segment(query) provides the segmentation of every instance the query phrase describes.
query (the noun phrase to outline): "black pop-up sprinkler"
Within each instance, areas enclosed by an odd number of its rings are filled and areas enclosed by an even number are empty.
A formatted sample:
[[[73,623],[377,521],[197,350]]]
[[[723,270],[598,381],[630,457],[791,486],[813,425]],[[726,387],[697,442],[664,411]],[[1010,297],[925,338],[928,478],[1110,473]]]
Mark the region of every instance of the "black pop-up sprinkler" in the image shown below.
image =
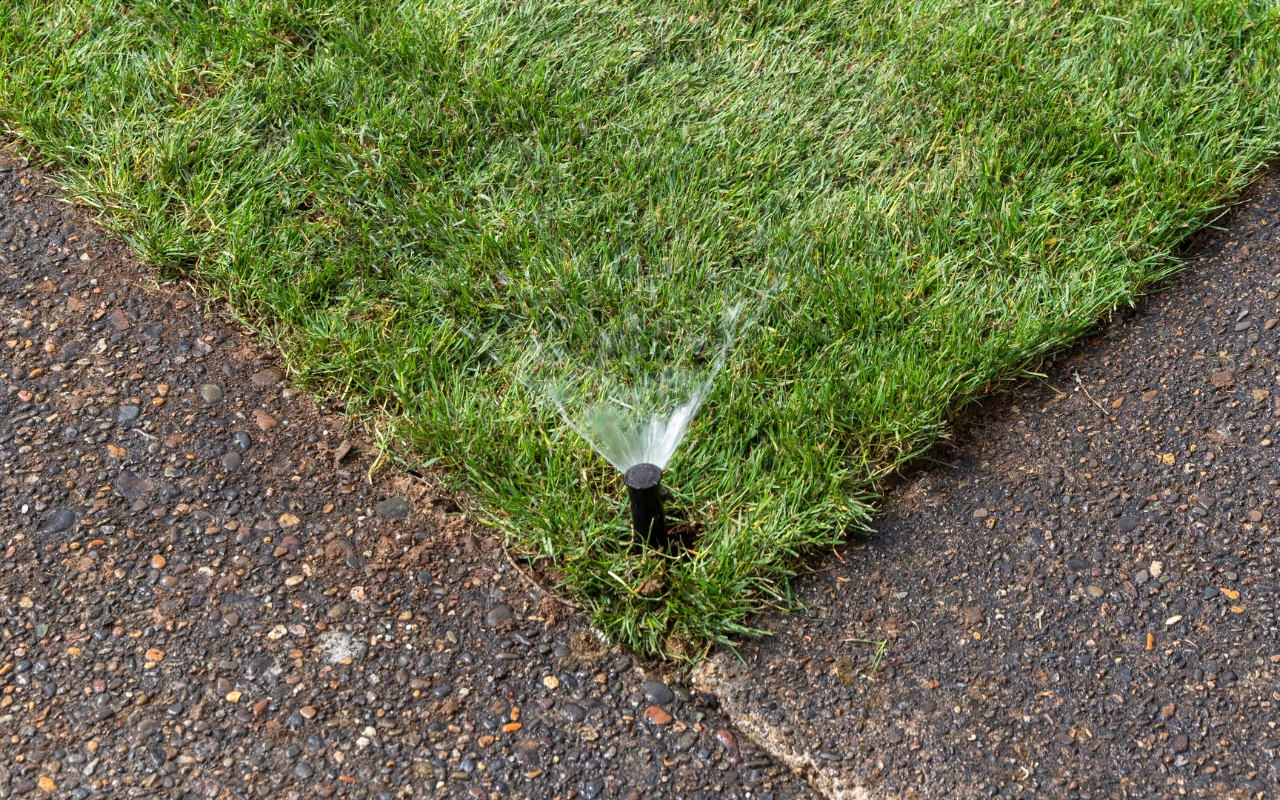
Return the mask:
[[[624,474],[624,482],[627,487],[631,509],[633,529],[654,549],[665,551],[670,543],[665,517],[661,489],[662,469],[652,464],[642,463],[630,467]]]

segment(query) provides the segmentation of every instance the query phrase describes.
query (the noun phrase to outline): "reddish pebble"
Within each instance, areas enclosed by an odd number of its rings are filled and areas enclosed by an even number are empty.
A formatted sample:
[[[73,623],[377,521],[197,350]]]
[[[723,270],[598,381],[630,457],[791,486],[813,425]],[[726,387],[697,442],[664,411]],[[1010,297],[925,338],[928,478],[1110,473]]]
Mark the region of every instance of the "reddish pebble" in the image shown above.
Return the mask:
[[[716,730],[715,737],[720,743],[729,753],[730,762],[736,764],[740,762],[740,753],[738,744],[735,736],[731,731],[726,728],[721,727]]]
[[[33,394],[31,392],[24,390],[18,392],[18,396],[21,401],[25,403],[31,402],[33,398]]]
[[[165,567],[167,562],[166,558],[163,555],[155,554],[150,559],[151,566],[157,569],[161,569]]]
[[[129,328],[130,324],[122,309],[118,308],[112,310],[107,319],[108,323],[117,331],[123,331]]]
[[[654,724],[659,725],[667,725],[671,723],[673,718],[666,710],[659,706],[655,705],[650,705],[644,712],[644,718]]]

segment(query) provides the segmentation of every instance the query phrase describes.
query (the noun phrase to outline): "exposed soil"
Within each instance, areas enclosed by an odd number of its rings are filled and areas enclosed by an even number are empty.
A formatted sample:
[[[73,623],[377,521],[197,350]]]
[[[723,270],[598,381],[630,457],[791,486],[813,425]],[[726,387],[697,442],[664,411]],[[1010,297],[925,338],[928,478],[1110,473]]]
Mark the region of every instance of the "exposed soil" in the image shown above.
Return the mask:
[[[1275,456],[1280,444],[1280,362],[1275,354],[1280,333],[1280,245],[1272,233],[1280,224],[1280,180],[1273,174],[1213,233],[1194,245],[1187,269],[1167,290],[1149,297],[1048,370],[1047,380],[1024,384],[978,413],[949,464],[938,464],[903,485],[873,535],[850,544],[796,586],[808,612],[760,620],[774,634],[742,647],[743,665],[724,652],[699,669],[700,685],[716,692],[740,726],[834,797],[1263,797],[1280,790],[1277,768],[1280,650],[1276,620],[1280,475]],[[878,664],[876,640],[888,642]]]
[[[337,412],[290,388],[277,359],[240,326],[177,283],[162,283],[55,194],[39,174],[8,157],[0,158],[0,369],[0,482],[5,550],[0,562],[0,796],[298,797],[810,797],[810,788],[755,749],[717,714],[715,698],[690,692],[676,675],[647,677],[630,657],[600,644],[581,616],[538,591],[505,557],[501,545],[422,479],[385,471],[370,481],[374,450]]]

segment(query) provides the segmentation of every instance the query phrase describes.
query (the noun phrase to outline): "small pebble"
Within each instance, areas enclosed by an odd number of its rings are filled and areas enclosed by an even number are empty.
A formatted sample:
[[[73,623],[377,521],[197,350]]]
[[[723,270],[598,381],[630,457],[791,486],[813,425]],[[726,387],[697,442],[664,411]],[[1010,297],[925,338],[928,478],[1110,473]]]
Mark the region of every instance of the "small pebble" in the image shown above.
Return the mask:
[[[491,625],[495,626],[512,619],[514,615],[511,607],[504,603],[499,603],[490,608],[486,615],[486,621]]]
[[[212,404],[220,401],[223,397],[223,391],[221,387],[216,384],[210,383],[200,384],[199,393],[202,399],[207,403]]]
[[[398,496],[394,496],[378,503],[375,507],[375,512],[378,517],[387,518],[400,518],[408,516],[412,508],[408,500],[403,497]]]
[[[674,700],[675,696],[671,690],[665,683],[658,681],[646,681],[642,687],[642,692],[646,700],[653,704],[664,706],[670,704]]]
[[[48,534],[61,533],[66,531],[75,525],[77,518],[75,513],[69,509],[59,509],[49,516],[41,527],[41,532]]]
[[[267,368],[254,373],[250,378],[250,383],[257,388],[265,388],[273,386],[281,381],[283,377],[283,372],[276,368]]]

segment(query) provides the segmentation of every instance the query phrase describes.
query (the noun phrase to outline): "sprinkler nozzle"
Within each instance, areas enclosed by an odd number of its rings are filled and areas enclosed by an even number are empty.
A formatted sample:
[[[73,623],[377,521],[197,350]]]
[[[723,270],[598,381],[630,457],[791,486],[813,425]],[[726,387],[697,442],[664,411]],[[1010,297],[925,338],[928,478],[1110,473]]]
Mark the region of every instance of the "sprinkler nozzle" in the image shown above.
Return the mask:
[[[659,550],[667,550],[669,540],[661,493],[662,469],[652,464],[642,463],[630,467],[624,474],[624,482],[627,487],[631,509],[633,529],[653,548]]]

